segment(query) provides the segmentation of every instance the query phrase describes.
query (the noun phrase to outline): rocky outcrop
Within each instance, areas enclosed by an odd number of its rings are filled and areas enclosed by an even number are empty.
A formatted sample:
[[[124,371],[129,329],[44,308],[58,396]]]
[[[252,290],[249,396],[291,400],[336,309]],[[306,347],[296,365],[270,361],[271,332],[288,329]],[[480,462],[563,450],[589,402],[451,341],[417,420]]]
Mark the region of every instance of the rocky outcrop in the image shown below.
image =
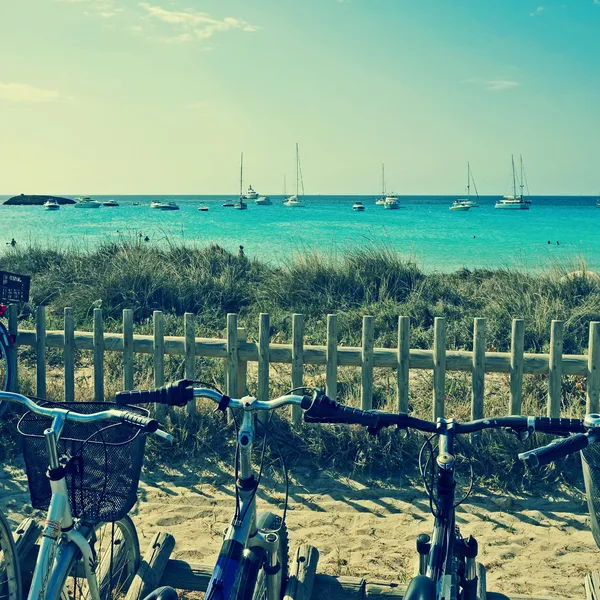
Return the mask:
[[[42,195],[29,195],[21,194],[21,195],[10,198],[3,203],[5,205],[43,205],[47,201],[53,199],[59,204],[75,204],[75,201],[71,199],[59,197]]]

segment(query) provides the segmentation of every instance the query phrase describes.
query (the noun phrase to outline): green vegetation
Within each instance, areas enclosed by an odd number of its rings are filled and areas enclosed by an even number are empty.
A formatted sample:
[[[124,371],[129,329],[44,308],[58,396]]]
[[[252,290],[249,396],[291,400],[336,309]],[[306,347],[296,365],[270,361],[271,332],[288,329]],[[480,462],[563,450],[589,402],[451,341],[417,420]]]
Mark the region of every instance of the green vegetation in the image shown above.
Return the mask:
[[[305,253],[276,268],[260,261],[234,255],[215,245],[204,247],[172,245],[163,248],[126,240],[90,249],[53,248],[38,246],[9,248],[0,258],[0,269],[32,275],[31,302],[22,312],[22,328],[33,328],[32,314],[35,305],[48,305],[47,328],[61,329],[63,307],[73,307],[77,329],[90,330],[93,307],[102,306],[106,330],[120,330],[122,308],[134,308],[136,333],[151,333],[153,310],[163,310],[166,317],[166,335],[182,334],[182,313],[191,311],[197,315],[197,336],[222,336],[228,311],[238,313],[240,326],[246,327],[250,339],[256,339],[259,313],[270,312],[273,342],[291,341],[291,313],[305,314],[306,343],[325,343],[326,314],[337,313],[340,345],[360,345],[362,315],[375,315],[375,346],[395,347],[398,315],[411,316],[411,348],[431,348],[434,317],[447,316],[449,349],[472,349],[473,317],[486,317],[489,350],[508,351],[512,318],[525,318],[525,352],[548,352],[551,319],[565,320],[565,354],[586,353],[589,321],[600,320],[600,283],[587,275],[584,264],[557,266],[543,273],[531,274],[510,270],[464,270],[451,274],[424,274],[415,262],[385,249],[373,247],[336,257]],[[298,443],[284,445],[288,460],[371,474],[413,472],[418,449],[416,434],[405,440],[395,432],[385,432],[376,439],[355,428],[306,426]],[[491,485],[517,487],[530,481],[515,456],[522,443],[506,433],[484,434],[476,444],[467,443],[468,452],[479,458],[477,473]],[[211,455],[228,459],[228,441],[233,437],[220,431],[228,426],[205,405],[195,422],[181,428],[181,417],[172,414],[169,425],[182,442],[180,449],[209,461]],[[447,412],[461,419],[470,415],[470,376],[449,372],[447,384]],[[430,416],[432,394],[430,373],[411,373],[411,408],[416,415]],[[499,375],[487,377],[485,407],[488,414],[506,414],[508,403],[507,376]],[[525,376],[524,412],[545,415],[547,384],[544,376]],[[586,406],[582,378],[564,376],[563,415],[582,415]],[[393,411],[396,379],[390,369],[375,369],[374,404]],[[340,399],[356,405],[360,394],[360,369],[339,368]],[[92,387],[88,353],[78,352],[78,398],[91,397]],[[120,388],[121,355],[106,353],[106,393],[114,393]],[[199,376],[222,385],[224,377],[222,361],[202,358],[197,361]],[[152,386],[152,363],[149,355],[136,355],[136,387]],[[273,365],[271,372],[272,394],[283,393],[289,385],[289,366]],[[167,379],[182,376],[183,358],[170,356],[166,359]],[[306,366],[305,381],[312,385],[324,385],[323,368]],[[539,475],[554,480],[574,470],[572,461]],[[49,376],[49,396],[62,396],[60,370]],[[273,427],[276,437],[291,429],[286,418],[275,418]],[[33,373],[24,368],[21,386],[33,392]],[[49,363],[60,367],[61,351],[49,350]],[[25,366],[33,357],[31,349],[22,349],[20,359]],[[249,368],[248,389],[256,391],[255,373]]]

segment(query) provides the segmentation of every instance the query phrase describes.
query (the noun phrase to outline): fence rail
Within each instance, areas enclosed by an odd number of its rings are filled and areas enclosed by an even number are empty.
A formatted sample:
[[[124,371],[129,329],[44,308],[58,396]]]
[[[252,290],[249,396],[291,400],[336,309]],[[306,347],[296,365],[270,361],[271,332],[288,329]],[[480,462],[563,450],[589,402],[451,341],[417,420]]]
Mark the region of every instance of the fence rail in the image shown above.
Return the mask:
[[[524,354],[525,322],[519,318],[512,321],[511,352],[486,352],[486,319],[474,319],[473,351],[446,350],[446,319],[435,317],[433,349],[410,349],[410,319],[404,315],[398,318],[398,348],[374,348],[374,316],[363,316],[362,347],[338,346],[336,315],[328,315],[326,345],[304,345],[304,315],[292,315],[292,344],[275,344],[270,342],[270,319],[267,313],[260,314],[258,342],[248,341],[245,330],[238,327],[236,314],[228,314],[225,339],[201,338],[195,337],[195,314],[184,314],[184,337],[164,336],[163,314],[159,311],[153,313],[154,335],[133,335],[133,310],[123,310],[123,333],[104,333],[101,308],[94,309],[92,332],[74,331],[72,308],[64,309],[64,331],[46,331],[45,306],[37,307],[35,330],[17,330],[17,306],[12,304],[9,308],[9,331],[17,335],[17,345],[34,347],[36,351],[36,395],[46,397],[46,348],[64,348],[64,391],[66,400],[74,400],[75,349],[93,351],[94,395],[97,400],[104,400],[104,352],[121,352],[123,356],[123,389],[132,389],[134,379],[134,354],[153,354],[155,386],[164,384],[164,355],[184,355],[185,377],[195,378],[196,357],[209,357],[225,359],[226,392],[235,397],[246,392],[247,362],[258,362],[258,399],[267,400],[269,390],[269,365],[273,363],[290,364],[292,388],[303,385],[304,365],[325,365],[326,391],[332,398],[337,396],[338,366],[356,366],[361,368],[361,404],[363,409],[372,409],[373,387],[373,368],[378,367],[397,369],[397,410],[408,412],[409,384],[409,369],[433,370],[433,418],[444,416],[446,371],[470,372],[472,376],[472,416],[479,419],[484,413],[485,373],[508,373],[510,377],[510,399],[507,409],[508,414],[521,414],[523,373],[548,374],[547,414],[553,417],[560,416],[562,375],[578,375],[586,377],[587,412],[598,412],[600,398],[600,322],[590,322],[588,355],[563,355],[563,321],[551,321],[550,354]],[[292,420],[297,424],[300,419],[299,411],[292,411]],[[16,365],[16,348],[9,358]],[[188,410],[192,414],[196,407],[190,404]]]

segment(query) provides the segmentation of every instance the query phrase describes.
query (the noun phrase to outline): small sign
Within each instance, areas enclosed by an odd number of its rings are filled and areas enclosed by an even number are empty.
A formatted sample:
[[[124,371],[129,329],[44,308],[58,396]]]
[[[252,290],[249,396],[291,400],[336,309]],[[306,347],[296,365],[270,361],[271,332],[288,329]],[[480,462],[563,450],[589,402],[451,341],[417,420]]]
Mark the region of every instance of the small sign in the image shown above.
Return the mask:
[[[0,302],[26,302],[29,300],[30,280],[29,276],[0,271]]]

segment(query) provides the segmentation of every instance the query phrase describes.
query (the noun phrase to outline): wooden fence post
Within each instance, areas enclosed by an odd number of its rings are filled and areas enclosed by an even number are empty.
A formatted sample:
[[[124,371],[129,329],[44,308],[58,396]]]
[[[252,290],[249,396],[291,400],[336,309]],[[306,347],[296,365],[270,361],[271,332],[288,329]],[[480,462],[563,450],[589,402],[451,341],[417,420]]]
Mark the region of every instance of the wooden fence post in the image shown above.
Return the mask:
[[[93,361],[94,383],[94,401],[99,402],[104,401],[104,338],[102,312],[101,308],[95,308],[93,312]]]
[[[292,321],[292,366],[291,370],[292,388],[302,387],[303,383],[303,367],[304,369],[303,352],[304,320],[302,314],[293,314]],[[290,411],[291,421],[293,425],[300,425],[302,420],[302,410],[300,406],[291,406]]]
[[[471,418],[473,420],[483,418],[484,414],[485,365],[486,337],[486,318],[474,318],[473,348],[472,379],[472,395]]]
[[[434,359],[433,372],[433,418],[434,422],[438,418],[443,418],[445,413],[445,390],[446,368],[446,321],[445,317],[435,317],[434,324],[433,361]]]
[[[231,398],[238,398],[238,337],[237,314],[233,313],[228,313],[227,318],[227,327],[226,331],[227,343],[226,376],[226,392]]]
[[[185,356],[184,363],[184,375],[186,379],[195,380],[195,321],[194,314],[185,312],[184,315],[184,352]],[[188,416],[194,416],[196,413],[196,401],[192,401],[187,403],[186,410]]]
[[[267,313],[260,313],[259,320],[258,368],[258,385],[257,398],[260,402],[268,400],[269,390],[269,362],[270,358],[269,354],[270,330],[270,315]],[[264,423],[269,418],[263,411],[258,413],[259,420]]]
[[[552,320],[551,325],[548,390],[547,411],[548,417],[560,417],[562,393],[562,365],[563,343],[563,321],[557,320]]]
[[[10,346],[8,353],[9,353],[8,360],[11,370],[14,374],[11,388],[7,391],[18,392],[18,337],[17,339],[18,331],[18,308],[16,304],[11,304],[8,308],[8,327],[9,335],[15,336],[15,343]]]
[[[408,413],[409,409],[409,380],[410,358],[410,317],[401,315],[398,319],[398,357],[397,380],[397,412]]]
[[[600,381],[600,322],[595,321],[590,323],[588,353],[588,358],[586,396],[587,396],[586,407],[587,413],[597,413],[599,409]]]
[[[373,359],[374,337],[374,316],[363,316],[362,347],[361,390],[361,408],[364,410],[371,410],[373,406]]]
[[[153,311],[153,360],[154,382],[154,386],[158,388],[164,386],[164,324],[163,313],[160,311]],[[158,418],[164,417],[167,407],[161,404],[155,404],[155,412]]]
[[[523,370],[524,338],[524,321],[521,319],[513,319],[512,324],[511,354],[510,363],[510,415],[521,415],[522,409],[522,392]]]
[[[335,401],[337,398],[337,346],[338,342],[337,331],[337,318],[335,314],[329,314],[327,317],[327,329],[326,352],[326,395]]]
[[[239,357],[239,347],[241,343],[247,343],[247,338],[246,329],[238,327],[237,332],[238,351],[237,374],[237,383],[238,387],[237,392],[237,397],[241,398],[247,395],[247,361],[241,360]]]
[[[134,340],[133,323],[133,309],[123,309],[123,389],[127,391],[134,389],[134,361],[133,344]]]
[[[46,398],[46,329],[45,325],[46,319],[46,310],[45,306],[38,306],[36,316],[36,395],[41,398]]]
[[[74,321],[73,310],[69,307],[65,307],[64,312],[64,350],[63,354],[64,370],[64,398],[66,402],[72,402],[75,400],[74,379],[74,366],[75,362],[74,351]]]

